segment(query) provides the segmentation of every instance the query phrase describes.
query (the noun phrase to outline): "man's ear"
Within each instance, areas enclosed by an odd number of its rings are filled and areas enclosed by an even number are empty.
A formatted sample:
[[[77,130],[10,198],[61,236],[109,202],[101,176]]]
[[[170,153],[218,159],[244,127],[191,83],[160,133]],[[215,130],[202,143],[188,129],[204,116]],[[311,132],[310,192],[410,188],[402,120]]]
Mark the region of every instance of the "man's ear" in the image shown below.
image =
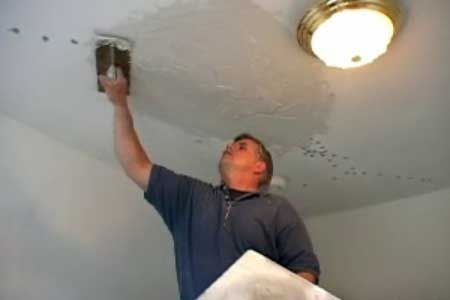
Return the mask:
[[[262,161],[257,161],[255,164],[254,168],[254,172],[258,174],[261,174],[265,172],[267,167],[266,168],[266,163]]]

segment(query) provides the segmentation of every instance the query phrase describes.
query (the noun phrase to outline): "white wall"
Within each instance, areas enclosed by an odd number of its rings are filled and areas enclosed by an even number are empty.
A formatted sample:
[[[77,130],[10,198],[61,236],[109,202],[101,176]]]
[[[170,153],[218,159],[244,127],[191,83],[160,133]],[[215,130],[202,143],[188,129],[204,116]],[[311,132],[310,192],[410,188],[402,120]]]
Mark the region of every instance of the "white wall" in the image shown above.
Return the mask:
[[[426,299],[441,300],[450,299],[450,188],[428,194],[400,200],[390,203],[344,212],[309,218],[307,224],[322,264],[323,272],[321,284],[326,288],[345,300],[369,300],[373,299],[420,300]]]
[[[140,191],[119,169],[84,155],[0,113],[0,300],[40,299],[53,300],[90,299],[103,300],[176,299],[178,294],[174,270],[172,246],[169,235],[159,217],[145,201]]]

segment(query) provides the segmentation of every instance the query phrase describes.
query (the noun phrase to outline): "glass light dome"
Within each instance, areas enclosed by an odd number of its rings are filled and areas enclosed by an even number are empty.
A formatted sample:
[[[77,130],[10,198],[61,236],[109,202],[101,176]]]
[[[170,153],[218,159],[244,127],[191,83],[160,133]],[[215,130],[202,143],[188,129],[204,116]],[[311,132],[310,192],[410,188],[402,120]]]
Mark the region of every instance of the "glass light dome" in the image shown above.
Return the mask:
[[[362,66],[372,62],[387,51],[389,45],[396,31],[396,23],[398,16],[398,12],[391,2],[382,1],[334,0],[329,0],[321,2],[306,14],[299,27],[298,36],[300,44],[309,52],[319,58],[328,66],[346,69]]]

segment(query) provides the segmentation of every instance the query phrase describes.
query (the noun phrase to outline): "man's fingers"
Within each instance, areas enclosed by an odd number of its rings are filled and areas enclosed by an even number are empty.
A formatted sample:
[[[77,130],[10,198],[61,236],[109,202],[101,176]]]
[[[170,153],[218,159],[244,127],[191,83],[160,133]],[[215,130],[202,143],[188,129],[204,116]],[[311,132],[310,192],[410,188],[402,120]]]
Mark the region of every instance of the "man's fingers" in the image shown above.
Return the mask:
[[[117,67],[116,71],[117,77],[115,80],[111,79],[108,77],[102,74],[98,76],[100,83],[104,86],[102,87],[111,86],[120,82],[125,81],[127,80],[123,73],[122,69],[118,67]]]
[[[117,75],[117,79],[121,79],[125,77],[124,76],[122,69],[119,67],[116,68]]]
[[[104,75],[99,75],[98,77],[101,84],[104,88],[108,85],[109,85],[109,79]]]

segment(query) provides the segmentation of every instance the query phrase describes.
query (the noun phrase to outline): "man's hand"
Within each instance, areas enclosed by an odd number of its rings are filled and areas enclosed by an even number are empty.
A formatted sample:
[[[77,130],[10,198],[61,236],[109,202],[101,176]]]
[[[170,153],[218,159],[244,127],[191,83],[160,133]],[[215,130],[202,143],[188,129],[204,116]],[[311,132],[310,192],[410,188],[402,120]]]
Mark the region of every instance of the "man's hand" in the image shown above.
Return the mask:
[[[117,79],[115,80],[110,79],[104,75],[99,75],[99,80],[111,102],[116,106],[121,106],[119,107],[127,106],[127,92],[128,84],[126,79],[121,69],[117,67]]]
[[[305,272],[296,273],[298,274],[298,275],[314,284],[316,284],[317,281],[316,276],[313,275],[313,274]]]

